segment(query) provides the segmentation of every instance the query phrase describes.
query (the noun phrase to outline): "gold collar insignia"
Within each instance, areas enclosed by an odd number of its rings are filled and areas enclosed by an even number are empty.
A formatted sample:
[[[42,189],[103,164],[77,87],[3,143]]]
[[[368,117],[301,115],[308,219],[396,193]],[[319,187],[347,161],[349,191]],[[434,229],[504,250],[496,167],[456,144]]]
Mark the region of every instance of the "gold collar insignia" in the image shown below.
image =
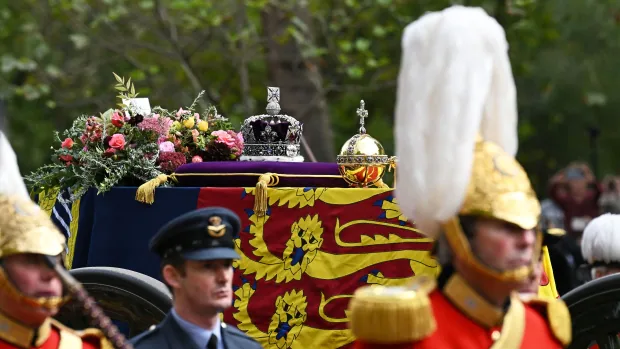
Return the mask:
[[[467,284],[460,275],[454,273],[447,282],[443,288],[443,292],[448,299],[461,311],[467,316],[485,327],[489,328],[496,326],[501,325],[504,317],[505,313],[502,309],[488,302]]]
[[[38,328],[32,328],[16,321],[10,318],[4,314],[0,312],[0,339],[17,346],[21,348],[30,348],[33,344],[37,347],[43,345],[48,338],[51,332],[51,322],[49,318]],[[36,342],[32,342],[36,337]]]

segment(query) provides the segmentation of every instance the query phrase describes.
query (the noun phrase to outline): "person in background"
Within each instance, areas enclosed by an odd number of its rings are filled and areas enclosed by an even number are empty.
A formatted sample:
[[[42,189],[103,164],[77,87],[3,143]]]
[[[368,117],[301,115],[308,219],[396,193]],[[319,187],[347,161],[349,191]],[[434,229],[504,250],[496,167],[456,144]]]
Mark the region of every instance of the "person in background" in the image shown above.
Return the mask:
[[[586,163],[574,162],[561,171],[554,177],[551,190],[553,194],[551,198],[558,204],[564,214],[564,226],[567,233],[565,238],[549,248],[549,253],[553,267],[556,272],[556,286],[560,296],[567,293],[585,282],[584,277],[580,274],[581,266],[585,263],[580,246],[583,231],[590,220],[600,215],[598,203],[601,192],[594,175]]]
[[[599,210],[598,202],[601,192],[595,176],[587,164],[580,162],[574,162],[561,171],[553,184],[554,188],[551,190],[554,194],[552,198],[562,210],[565,218],[564,227],[568,235],[575,239],[579,245],[582,233],[589,221],[599,215]]]
[[[262,346],[249,336],[230,325],[220,322],[220,314],[232,305],[233,298],[232,281],[233,275],[232,260],[241,258],[235,250],[234,237],[239,235],[241,225],[239,217],[227,208],[212,207],[192,211],[174,219],[165,225],[151,240],[149,246],[150,250],[162,258],[162,274],[164,283],[170,288],[173,295],[173,307],[165,319],[159,325],[131,339],[135,349],[258,349]]]
[[[592,220],[586,227],[583,236],[581,248],[584,259],[587,261],[590,272],[591,280],[595,280],[606,276],[620,273],[620,215],[607,213],[600,216]],[[599,349],[599,344],[593,344],[588,349]]]
[[[598,203],[600,210],[601,214],[609,213],[616,214],[620,214],[620,178],[616,176],[612,176],[608,175],[603,179],[601,187],[602,187],[602,192]]]
[[[608,275],[615,274],[620,272],[620,215],[614,214],[603,214],[590,222],[584,232],[581,247],[582,253],[584,258],[587,262],[591,272],[591,278],[594,280]]]
[[[561,229],[565,229],[565,216],[563,211],[560,206],[556,203],[554,198],[563,197],[567,190],[566,186],[558,185],[561,180],[561,172],[554,175],[549,181],[548,188],[549,197],[540,202],[542,211],[541,216],[541,228],[544,230],[552,228]]]

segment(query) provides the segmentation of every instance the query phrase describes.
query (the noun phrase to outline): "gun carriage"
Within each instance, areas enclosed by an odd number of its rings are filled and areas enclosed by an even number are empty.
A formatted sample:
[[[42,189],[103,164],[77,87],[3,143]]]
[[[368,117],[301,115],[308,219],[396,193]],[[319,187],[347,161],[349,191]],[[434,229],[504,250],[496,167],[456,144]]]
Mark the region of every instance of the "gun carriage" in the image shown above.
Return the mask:
[[[65,265],[124,333],[132,337],[162,320],[172,304],[170,292],[160,280],[159,260],[147,250],[148,241],[167,221],[196,208],[215,205],[229,208],[241,217],[244,230],[235,242],[242,258],[235,266],[235,301],[222,318],[260,341],[265,348],[289,348],[296,342],[304,347],[345,347],[354,340],[347,327],[347,304],[355,289],[364,284],[404,284],[416,274],[436,275],[439,269],[429,253],[432,241],[425,237],[403,217],[389,187],[381,179],[394,168],[396,158],[388,156],[380,143],[366,132],[364,121],[368,114],[363,101],[357,112],[361,125],[359,132],[346,142],[336,163],[305,163],[300,146],[304,125],[291,116],[280,113],[278,88],[269,88],[266,113],[246,118],[238,132],[218,128],[225,119],[214,108],[204,116],[182,109],[171,114],[170,136],[159,140],[159,159],[153,162],[160,170],[132,186],[124,186],[122,181],[98,195],[97,188],[80,188],[76,185],[49,185],[35,197],[69,239]],[[86,119],[87,136],[104,143],[103,155],[105,162],[132,156],[131,151],[111,150],[115,135],[124,131],[136,116],[164,114],[159,107],[151,110],[147,100],[124,95],[124,108],[103,113],[100,123],[115,125],[117,131],[104,130],[98,138],[97,119]],[[76,329],[89,325],[78,308],[69,303],[56,318]],[[87,166],[68,151],[77,147],[72,144],[70,148],[59,149],[59,161],[67,161],[67,166]],[[163,145],[166,141],[172,143],[176,152],[186,152],[184,164],[178,166]],[[274,323],[277,314],[288,314],[287,324]],[[228,143],[228,153],[220,143]],[[217,148],[213,154],[204,148]]]

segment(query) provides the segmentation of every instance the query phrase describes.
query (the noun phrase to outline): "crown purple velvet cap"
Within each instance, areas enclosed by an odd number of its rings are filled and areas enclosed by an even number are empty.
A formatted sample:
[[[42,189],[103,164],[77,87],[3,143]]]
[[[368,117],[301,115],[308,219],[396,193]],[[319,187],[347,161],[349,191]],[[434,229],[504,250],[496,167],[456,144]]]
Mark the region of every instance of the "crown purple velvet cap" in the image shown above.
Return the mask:
[[[249,162],[235,162],[226,161],[222,162],[207,162],[186,164],[179,167],[174,173],[185,175],[177,177],[177,186],[188,187],[254,187],[260,174],[270,173],[288,175],[299,175],[299,177],[279,177],[280,181],[277,187],[316,187],[339,188],[346,188],[350,186],[341,178],[337,163],[309,162],[277,162],[271,161]],[[227,174],[224,176],[206,176],[200,174]],[[335,177],[310,177],[314,175],[329,175]],[[258,175],[247,175],[249,173]]]

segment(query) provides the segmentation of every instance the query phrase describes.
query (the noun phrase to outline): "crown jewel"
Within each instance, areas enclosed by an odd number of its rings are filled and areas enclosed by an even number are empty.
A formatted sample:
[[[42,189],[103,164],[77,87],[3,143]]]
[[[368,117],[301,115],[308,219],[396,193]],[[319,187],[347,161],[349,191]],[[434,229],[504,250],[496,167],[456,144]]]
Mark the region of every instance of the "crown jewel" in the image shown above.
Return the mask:
[[[360,127],[359,133],[350,138],[343,146],[340,153],[337,157],[340,172],[343,177],[350,185],[358,187],[365,187],[380,182],[386,170],[386,166],[392,166],[395,162],[395,157],[390,157],[386,155],[383,147],[379,141],[366,133],[365,124],[365,120],[368,116],[368,112],[365,108],[365,102],[361,99],[360,107],[356,109],[356,113],[359,118]]]
[[[303,129],[303,125],[293,117],[279,114],[281,109],[279,104],[280,98],[280,89],[277,87],[267,87],[267,101],[266,114],[251,116],[244,121],[241,130],[245,143],[243,154],[240,161],[274,161],[303,162],[303,158],[300,154],[300,145]]]

